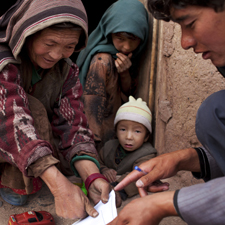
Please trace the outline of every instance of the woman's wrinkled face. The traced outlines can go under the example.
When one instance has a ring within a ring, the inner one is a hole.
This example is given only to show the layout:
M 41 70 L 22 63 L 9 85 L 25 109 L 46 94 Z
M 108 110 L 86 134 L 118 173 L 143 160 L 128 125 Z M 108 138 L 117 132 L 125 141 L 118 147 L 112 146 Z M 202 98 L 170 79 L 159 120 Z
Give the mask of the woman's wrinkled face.
M 192 47 L 195 53 L 201 53 L 203 59 L 210 59 L 214 65 L 220 67 L 225 65 L 225 9 L 221 12 L 215 12 L 214 9 L 208 7 L 192 6 L 187 6 L 186 8 L 180 9 L 172 8 L 171 11 L 172 19 L 176 22 L 180 24 L 182 33 L 181 42 L 182 47 L 186 50 Z
M 80 30 L 64 29 L 59 30 L 55 30 L 48 28 L 45 29 L 37 33 L 30 38 L 28 44 L 28 48 L 29 56 L 36 69 L 40 67 L 44 69 L 49 69 L 53 67 L 58 61 L 64 58 L 69 58 L 72 54 L 74 52 L 75 48 L 79 41 L 79 39 L 81 32 Z
M 141 39 L 137 37 L 135 38 L 130 38 L 125 35 L 122 33 L 113 33 L 112 36 L 112 40 L 113 44 L 115 47 L 119 52 L 124 54 L 127 55 L 133 52 L 139 45 L 141 41 Z

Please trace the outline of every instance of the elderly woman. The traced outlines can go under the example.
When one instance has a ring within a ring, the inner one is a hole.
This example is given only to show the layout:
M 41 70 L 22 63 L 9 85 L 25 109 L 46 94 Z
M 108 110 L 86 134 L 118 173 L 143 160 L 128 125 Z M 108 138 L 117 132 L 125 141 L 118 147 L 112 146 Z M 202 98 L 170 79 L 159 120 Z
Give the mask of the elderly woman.
M 90 203 L 87 197 L 78 186 L 69 181 L 65 175 L 75 175 L 82 178 L 86 185 L 90 199 L 95 203 L 101 200 L 107 203 L 110 186 L 105 177 L 100 174 L 97 152 L 95 148 L 92 133 L 88 128 L 87 120 L 83 112 L 83 105 L 80 99 L 82 88 L 78 76 L 78 68 L 69 58 L 74 51 L 78 51 L 85 47 L 87 42 L 87 16 L 81 0 L 38 0 L 18 0 L 0 19 L 1 32 L 0 37 L 0 130 L 0 162 L 1 184 L 0 194 L 4 200 L 13 205 L 22 205 L 26 203 L 27 196 L 39 190 L 41 185 L 40 178 L 47 184 L 55 199 L 56 213 L 60 216 L 73 219 L 86 217 L 86 215 L 97 216 L 97 212 Z

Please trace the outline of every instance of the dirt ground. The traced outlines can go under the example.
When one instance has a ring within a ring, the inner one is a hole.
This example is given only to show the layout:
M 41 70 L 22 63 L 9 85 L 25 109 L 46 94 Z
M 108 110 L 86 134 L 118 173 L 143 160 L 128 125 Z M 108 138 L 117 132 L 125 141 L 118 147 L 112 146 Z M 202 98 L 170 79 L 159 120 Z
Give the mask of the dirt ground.
M 40 211 L 42 211 L 41 210 L 50 212 L 53 216 L 57 225 L 71 225 L 76 221 L 61 218 L 56 215 L 54 205 L 54 199 L 51 193 L 47 187 L 46 185 L 43 185 L 42 189 L 37 193 L 33 195 L 30 195 L 27 203 L 23 206 L 19 207 L 13 206 L 7 203 L 0 197 L 0 225 L 7 225 L 8 219 L 9 221 L 9 216 L 13 214 L 17 214 L 31 210 Z M 186 223 L 179 218 L 177 217 L 171 217 L 165 219 L 161 221 L 160 225 L 185 225 Z M 181 179 L 180 175 L 178 175 L 173 178 L 165 180 L 170 183 L 170 190 L 175 190 L 180 188 L 180 180 Z M 123 202 L 121 207 L 119 208 L 118 209 L 118 213 L 122 210 L 124 206 L 134 199 L 139 197 L 139 195 L 137 195 Z M 181 182 L 182 183 L 184 183 L 184 181 Z

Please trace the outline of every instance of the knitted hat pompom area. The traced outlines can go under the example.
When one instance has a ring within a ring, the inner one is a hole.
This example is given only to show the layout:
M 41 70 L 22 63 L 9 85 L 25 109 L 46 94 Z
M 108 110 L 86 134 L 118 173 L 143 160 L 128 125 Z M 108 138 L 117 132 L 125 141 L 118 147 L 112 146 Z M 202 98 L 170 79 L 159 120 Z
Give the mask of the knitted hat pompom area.
M 152 120 L 152 115 L 150 110 L 146 102 L 139 98 L 136 100 L 133 96 L 129 96 L 129 100 L 128 102 L 123 104 L 118 110 L 114 121 L 114 125 L 115 127 L 117 123 L 122 120 L 129 120 L 140 123 L 146 127 L 149 131 L 150 133 L 152 132 L 152 128 L 151 124 Z

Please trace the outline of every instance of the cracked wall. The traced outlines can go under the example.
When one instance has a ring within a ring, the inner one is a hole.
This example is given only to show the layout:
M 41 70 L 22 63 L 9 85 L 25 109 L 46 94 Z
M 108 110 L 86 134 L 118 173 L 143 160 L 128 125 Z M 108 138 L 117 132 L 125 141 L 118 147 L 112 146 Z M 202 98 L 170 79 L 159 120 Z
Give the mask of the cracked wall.
M 200 144 L 195 134 L 195 120 L 197 111 L 202 102 L 210 95 L 215 92 L 225 88 L 225 80 L 209 60 L 203 60 L 201 55 L 196 55 L 192 49 L 186 51 L 181 48 L 180 39 L 181 34 L 179 25 L 170 22 L 168 23 L 161 21 L 159 31 L 159 40 L 157 66 L 154 119 L 155 128 L 154 133 L 154 144 L 159 154 L 165 153 L 186 148 L 200 146 Z M 167 180 L 171 186 L 170 190 L 175 190 L 187 186 L 203 182 L 202 180 L 196 180 L 190 172 L 181 171 L 175 176 Z M 187 224 L 180 219 L 174 217 L 165 219 L 160 224 L 164 225 L 168 224 L 173 225 L 180 225 Z
M 181 34 L 179 25 L 172 23 L 160 22 L 160 29 L 158 53 L 157 73 L 155 103 L 155 145 L 160 152 L 160 153 L 173 151 L 182 148 L 199 146 L 199 143 L 195 134 L 195 119 L 197 111 L 201 103 L 210 95 L 215 92 L 225 88 L 225 81 L 210 60 L 203 60 L 200 54 L 198 55 L 194 53 L 192 49 L 188 50 L 184 50 L 181 48 L 180 39 Z

